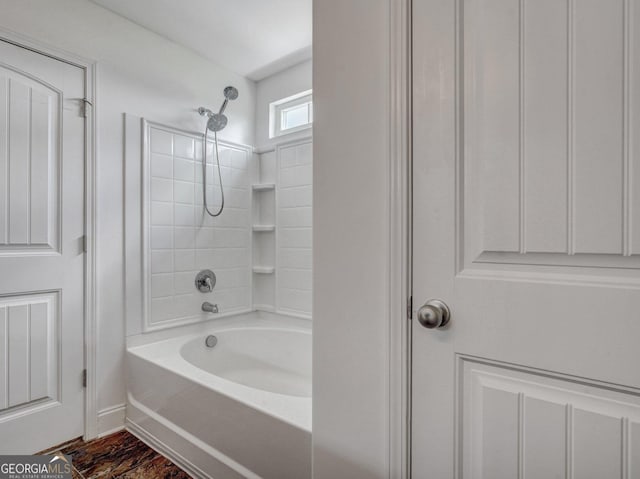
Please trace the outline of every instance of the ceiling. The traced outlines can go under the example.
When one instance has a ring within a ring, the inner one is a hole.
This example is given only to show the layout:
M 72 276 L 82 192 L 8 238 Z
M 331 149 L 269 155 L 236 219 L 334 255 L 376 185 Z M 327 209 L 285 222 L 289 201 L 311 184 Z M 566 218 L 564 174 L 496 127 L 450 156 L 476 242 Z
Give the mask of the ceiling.
M 311 58 L 312 26 L 312 0 L 95 0 L 90 0 L 162 36 L 193 50 L 212 61 L 241 75 L 257 81 L 292 65 Z

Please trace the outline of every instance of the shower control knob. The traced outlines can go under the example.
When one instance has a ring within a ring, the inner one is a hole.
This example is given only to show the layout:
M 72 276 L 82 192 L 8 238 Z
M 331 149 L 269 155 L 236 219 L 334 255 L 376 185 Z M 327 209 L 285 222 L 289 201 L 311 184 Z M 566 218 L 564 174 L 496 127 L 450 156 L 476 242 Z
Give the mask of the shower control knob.
M 443 301 L 436 299 L 427 302 L 417 310 L 417 318 L 420 324 L 426 328 L 430 329 L 443 328 L 450 320 L 451 314 L 449 308 Z
M 195 279 L 195 283 L 196 289 L 203 293 L 207 293 L 212 292 L 216 284 L 216 277 L 214 273 L 210 270 L 206 269 L 199 272 Z

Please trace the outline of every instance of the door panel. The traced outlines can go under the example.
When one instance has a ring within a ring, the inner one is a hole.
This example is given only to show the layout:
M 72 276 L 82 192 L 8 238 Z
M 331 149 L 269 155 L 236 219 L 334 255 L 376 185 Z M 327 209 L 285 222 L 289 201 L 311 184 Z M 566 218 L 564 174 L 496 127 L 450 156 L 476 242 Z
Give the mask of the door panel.
M 81 379 L 83 366 L 84 274 L 84 135 L 85 121 L 83 113 L 84 72 L 79 68 L 0 40 L 0 271 L 0 433 L 0 437 L 12 439 L 0 441 L 0 453 L 31 453 L 82 435 L 84 394 Z
M 638 0 L 595 1 L 515 0 L 413 0 L 413 293 L 416 310 L 429 298 L 442 298 L 452 310 L 452 322 L 443 329 L 429 331 L 413 320 L 412 468 L 414 477 L 463 478 L 566 477 L 572 470 L 575 478 L 621 477 L 638 468 L 640 387 L 640 355 L 635 338 L 640 338 L 640 254 L 638 248 L 640 179 L 638 147 L 640 108 L 640 56 Z

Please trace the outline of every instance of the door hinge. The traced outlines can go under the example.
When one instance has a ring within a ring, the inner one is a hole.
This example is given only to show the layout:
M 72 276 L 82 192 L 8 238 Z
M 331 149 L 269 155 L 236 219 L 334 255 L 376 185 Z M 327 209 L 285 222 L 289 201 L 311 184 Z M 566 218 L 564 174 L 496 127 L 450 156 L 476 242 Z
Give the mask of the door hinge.
M 407 317 L 410 321 L 412 319 L 413 299 L 411 295 L 408 299 L 407 304 Z
M 88 246 L 87 235 L 83 235 L 82 240 L 82 248 L 84 253 L 87 253 L 88 251 Z
M 87 370 L 85 369 L 83 369 L 82 374 L 82 387 L 85 388 L 87 387 Z

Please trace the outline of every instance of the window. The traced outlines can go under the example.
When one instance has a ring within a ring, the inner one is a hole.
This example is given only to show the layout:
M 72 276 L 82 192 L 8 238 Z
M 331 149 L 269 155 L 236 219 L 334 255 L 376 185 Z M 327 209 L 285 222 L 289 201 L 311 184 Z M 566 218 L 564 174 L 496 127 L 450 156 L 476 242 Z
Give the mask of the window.
M 270 138 L 310 128 L 313 120 L 312 92 L 309 90 L 277 101 L 270 104 Z

